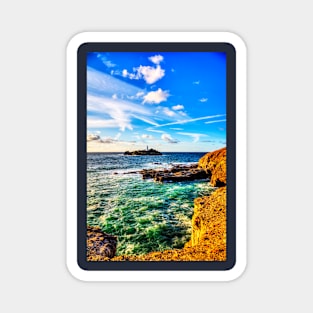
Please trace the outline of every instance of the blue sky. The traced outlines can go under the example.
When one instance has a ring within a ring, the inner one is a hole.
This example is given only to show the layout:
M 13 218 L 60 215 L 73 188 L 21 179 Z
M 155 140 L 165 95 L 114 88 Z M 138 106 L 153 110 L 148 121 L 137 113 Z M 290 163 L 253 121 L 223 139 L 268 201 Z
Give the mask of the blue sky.
M 87 152 L 122 152 L 129 150 L 145 149 L 147 145 L 162 152 L 208 152 L 226 146 L 226 57 L 224 53 L 215 52 L 104 52 L 98 53 L 88 53 L 87 66 Z

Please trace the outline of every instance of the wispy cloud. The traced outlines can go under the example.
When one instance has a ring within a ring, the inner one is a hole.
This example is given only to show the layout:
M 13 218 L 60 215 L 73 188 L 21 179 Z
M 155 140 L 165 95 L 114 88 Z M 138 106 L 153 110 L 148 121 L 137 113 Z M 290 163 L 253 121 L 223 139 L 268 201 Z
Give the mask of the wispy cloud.
M 162 133 L 161 139 L 169 143 L 176 143 L 180 142 L 178 140 L 171 137 L 172 136 L 166 133 L 164 133 L 163 135 Z
M 122 94 L 132 94 L 138 98 L 144 96 L 144 91 L 132 86 L 113 77 L 107 74 L 96 71 L 88 68 L 87 73 L 87 110 L 94 113 L 92 117 L 88 115 L 87 128 L 118 128 L 122 131 L 133 129 L 132 120 L 134 118 L 141 120 L 149 124 L 149 125 L 158 126 L 158 123 L 154 122 L 152 108 L 147 107 L 133 101 L 126 101 L 118 98 L 117 95 L 118 90 Z M 148 96 L 147 101 L 162 101 L 162 97 L 167 97 L 168 93 L 161 90 L 153 94 Z
M 124 94 L 125 95 L 135 95 L 140 92 L 145 92 L 140 88 L 136 87 L 126 82 L 124 82 L 110 75 L 96 70 L 92 68 L 88 67 L 87 70 L 87 90 L 89 94 L 91 93 L 95 95 L 111 97 L 115 94 L 118 95 Z
M 135 100 L 143 98 L 143 97 L 145 93 L 146 92 L 141 91 L 139 92 L 138 92 L 134 95 L 127 95 L 127 98 L 130 100 Z
M 154 104 L 158 104 L 162 102 L 166 101 L 169 96 L 169 92 L 168 91 L 164 91 L 160 88 L 156 91 L 152 91 L 145 95 L 144 97 L 143 104 L 146 103 Z
M 117 133 L 115 137 L 114 136 L 114 140 L 119 140 L 120 136 L 121 138 L 121 133 Z
M 88 117 L 87 122 L 87 128 L 112 128 L 119 127 L 119 124 L 116 120 L 112 119 L 102 119 L 98 118 Z
M 97 58 L 99 58 L 103 63 L 106 67 L 111 68 L 115 67 L 117 65 L 113 63 L 104 55 L 99 53 L 97 54 Z
M 225 116 L 225 114 L 218 115 L 206 116 L 197 118 L 181 120 L 179 121 L 168 123 L 156 126 L 154 127 L 163 127 L 165 126 L 176 125 L 189 123 L 201 120 L 210 119 L 218 117 Z
M 203 98 L 199 99 L 199 101 L 203 103 L 208 101 L 208 98 Z
M 134 114 L 132 114 L 133 117 L 140 120 L 145 122 L 146 123 L 154 126 L 158 126 L 159 124 L 152 120 L 146 117 L 142 116 L 138 116 Z
M 169 128 L 172 130 L 180 131 L 184 129 L 182 128 Z
M 106 136 L 107 137 L 101 138 L 100 137 L 100 136 L 95 137 L 91 137 L 91 135 L 88 135 L 87 138 L 88 145 L 93 144 L 91 143 L 100 144 L 118 144 L 122 143 L 124 144 L 135 143 L 136 141 L 123 140 L 119 140 L 119 139 L 121 135 L 119 132 L 114 138 Z M 93 139 L 90 139 L 91 138 Z
M 198 142 L 200 137 L 208 136 L 205 134 L 194 133 L 182 132 L 178 132 L 177 134 L 188 136 L 192 137 L 193 138 L 193 142 L 195 143 Z
M 150 132 L 161 133 L 162 133 L 162 134 L 166 132 L 164 131 L 158 130 L 150 128 L 145 129 Z
M 209 121 L 205 122 L 205 124 L 210 124 L 220 122 L 224 122 L 227 120 L 225 119 L 221 120 L 217 120 Z
M 200 81 L 194 81 L 193 84 L 195 85 L 199 85 L 200 83 Z

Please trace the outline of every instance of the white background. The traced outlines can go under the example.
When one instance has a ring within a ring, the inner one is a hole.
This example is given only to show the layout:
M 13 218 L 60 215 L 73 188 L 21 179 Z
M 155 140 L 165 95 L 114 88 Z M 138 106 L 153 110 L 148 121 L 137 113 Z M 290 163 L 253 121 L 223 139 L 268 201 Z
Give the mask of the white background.
M 312 174 L 312 61 L 313 54 L 311 5 L 310 1 L 200 1 L 90 1 L 2 1 L 0 6 L 1 100 L 0 122 L 1 138 L 1 234 L 1 296 L 0 307 L 2 312 L 93 312 L 97 311 L 166 312 L 240 312 L 309 312 L 312 308 L 310 287 L 312 283 Z M 70 276 L 65 266 L 65 53 L 67 41 L 75 34 L 83 31 L 233 31 L 245 39 L 248 49 L 248 266 L 243 276 L 231 283 L 83 283 Z

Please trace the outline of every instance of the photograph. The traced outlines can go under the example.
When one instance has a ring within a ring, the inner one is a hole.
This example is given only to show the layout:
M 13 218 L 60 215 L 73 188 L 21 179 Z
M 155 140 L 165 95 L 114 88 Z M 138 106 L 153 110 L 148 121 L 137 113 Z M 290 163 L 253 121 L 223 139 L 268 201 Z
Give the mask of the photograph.
M 94 51 L 86 53 L 86 240 L 86 262 L 158 261 L 227 261 L 227 205 L 226 201 L 227 159 L 227 58 L 226 52 L 214 51 Z

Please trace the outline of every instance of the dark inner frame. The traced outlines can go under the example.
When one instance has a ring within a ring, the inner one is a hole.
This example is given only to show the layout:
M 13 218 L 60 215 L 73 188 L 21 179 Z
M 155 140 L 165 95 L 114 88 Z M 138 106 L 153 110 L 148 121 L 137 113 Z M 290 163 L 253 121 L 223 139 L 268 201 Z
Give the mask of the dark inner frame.
M 236 52 L 234 47 L 228 43 L 198 43 L 190 42 L 168 43 L 106 43 L 100 42 L 98 43 L 84 43 L 78 48 L 77 55 L 77 260 L 80 267 L 85 270 L 156 270 L 178 270 L 182 271 L 187 270 L 229 270 L 235 265 L 236 261 Z M 226 261 L 111 261 L 87 262 L 86 258 L 87 246 L 86 234 L 87 232 L 86 213 L 87 183 L 87 153 L 86 145 L 87 127 L 86 123 L 87 109 L 86 99 L 87 93 L 87 82 L 86 77 L 87 61 L 87 53 L 91 52 L 226 52 L 226 67 L 227 71 L 226 78 L 226 110 L 227 128 L 226 133 L 227 161 L 227 197 L 226 202 L 227 208 L 226 212 L 227 224 Z

